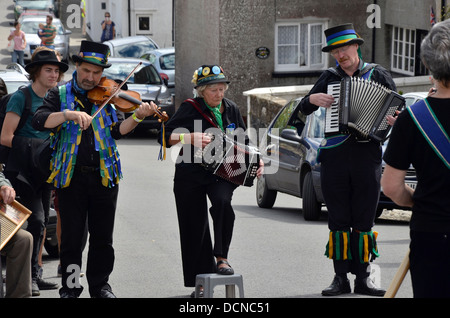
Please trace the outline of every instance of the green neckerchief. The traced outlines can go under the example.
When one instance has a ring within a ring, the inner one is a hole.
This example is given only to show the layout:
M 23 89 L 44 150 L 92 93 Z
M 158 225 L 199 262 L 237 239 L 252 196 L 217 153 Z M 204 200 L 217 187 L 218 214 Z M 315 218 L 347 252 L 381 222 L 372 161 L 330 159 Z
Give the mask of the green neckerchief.
M 216 107 L 211 107 L 204 101 L 206 106 L 212 111 L 215 116 L 216 119 L 218 124 L 222 131 L 224 130 L 223 128 L 223 124 L 222 115 L 220 111 L 220 110 L 222 103 L 221 103 Z

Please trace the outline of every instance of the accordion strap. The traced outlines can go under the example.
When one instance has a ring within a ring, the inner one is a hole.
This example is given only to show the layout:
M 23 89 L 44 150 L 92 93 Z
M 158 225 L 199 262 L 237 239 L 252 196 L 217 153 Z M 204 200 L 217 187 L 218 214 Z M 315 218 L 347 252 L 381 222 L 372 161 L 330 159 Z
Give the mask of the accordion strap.
M 408 107 L 407 108 L 413 120 L 431 147 L 448 168 L 450 169 L 450 139 L 428 103 L 427 99 L 418 102 Z
M 186 101 L 195 107 L 198 112 L 210 123 L 215 127 L 218 128 L 217 124 L 215 124 L 211 117 L 206 114 L 201 110 L 200 105 L 195 99 L 187 99 Z

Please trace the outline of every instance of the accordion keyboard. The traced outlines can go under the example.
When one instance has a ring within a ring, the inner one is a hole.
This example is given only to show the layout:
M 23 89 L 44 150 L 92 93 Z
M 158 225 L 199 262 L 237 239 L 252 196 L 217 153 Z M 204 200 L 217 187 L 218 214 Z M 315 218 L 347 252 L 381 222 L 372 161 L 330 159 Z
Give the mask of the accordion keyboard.
M 327 92 L 329 95 L 333 96 L 334 100 L 333 104 L 328 108 L 326 109 L 325 126 L 325 133 L 339 132 L 339 106 L 340 86 L 340 82 L 335 82 L 328 85 Z

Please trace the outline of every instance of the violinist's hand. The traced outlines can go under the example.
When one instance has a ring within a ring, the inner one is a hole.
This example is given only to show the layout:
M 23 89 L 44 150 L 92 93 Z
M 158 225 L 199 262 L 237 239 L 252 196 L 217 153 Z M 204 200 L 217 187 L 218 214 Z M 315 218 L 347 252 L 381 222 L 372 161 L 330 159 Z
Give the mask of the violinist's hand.
M 141 119 L 143 119 L 146 117 L 154 115 L 156 112 L 158 107 L 157 106 L 153 101 L 149 102 L 151 103 L 143 102 L 135 112 L 136 116 Z
M 91 124 L 93 118 L 87 113 L 80 111 L 71 111 L 67 110 L 63 113 L 65 121 L 73 121 L 78 124 L 79 124 L 81 129 L 84 130 L 88 129 Z
M 4 203 L 9 204 L 13 202 L 15 198 L 16 194 L 14 189 L 12 187 L 5 185 L 0 188 L 0 195 Z

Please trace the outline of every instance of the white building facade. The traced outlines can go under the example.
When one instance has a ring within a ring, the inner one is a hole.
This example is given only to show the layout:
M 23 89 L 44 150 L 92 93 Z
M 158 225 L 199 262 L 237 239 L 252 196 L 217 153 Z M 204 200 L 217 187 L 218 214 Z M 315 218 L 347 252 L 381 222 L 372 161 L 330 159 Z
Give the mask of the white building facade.
M 174 46 L 173 31 L 173 14 L 172 10 L 173 6 L 171 0 L 86 0 L 86 29 L 88 37 L 94 41 L 100 41 L 102 31 L 101 24 L 104 19 L 105 13 L 109 12 L 112 20 L 115 24 L 117 38 L 138 35 L 144 35 L 150 37 L 161 47 L 169 47 Z

